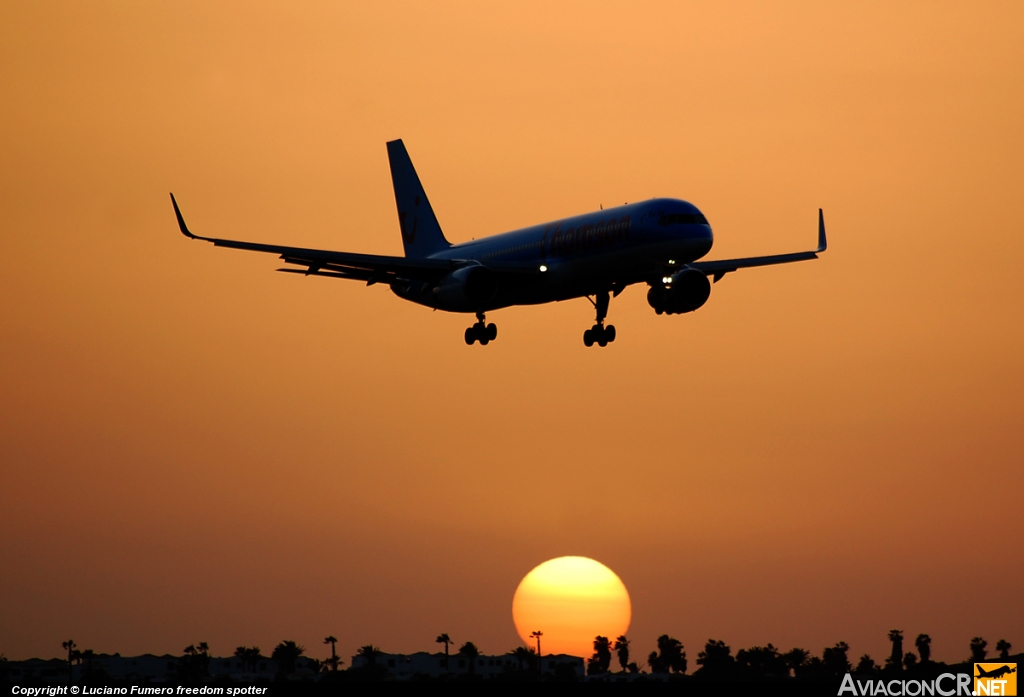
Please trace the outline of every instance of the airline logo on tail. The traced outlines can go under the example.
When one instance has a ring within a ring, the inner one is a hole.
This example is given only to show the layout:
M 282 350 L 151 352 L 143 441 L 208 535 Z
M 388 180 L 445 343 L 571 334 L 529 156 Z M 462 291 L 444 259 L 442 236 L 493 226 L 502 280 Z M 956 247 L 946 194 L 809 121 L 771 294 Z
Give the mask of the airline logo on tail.
M 1006 696 L 1017 696 L 1017 663 L 974 663 L 974 687 L 973 694 L 977 696 L 987 696 L 991 695 Z
M 399 211 L 400 227 L 403 239 L 407 243 L 411 243 L 415 240 L 418 218 L 414 217 L 412 227 L 409 226 L 406 220 L 407 215 L 406 211 Z M 418 196 L 417 198 L 417 206 L 418 204 Z

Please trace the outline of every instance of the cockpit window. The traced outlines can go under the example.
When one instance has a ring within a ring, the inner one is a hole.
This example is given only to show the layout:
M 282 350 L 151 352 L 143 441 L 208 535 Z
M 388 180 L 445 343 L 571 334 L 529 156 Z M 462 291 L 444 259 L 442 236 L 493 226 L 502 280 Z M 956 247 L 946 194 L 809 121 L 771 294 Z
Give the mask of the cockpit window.
M 678 224 L 699 224 L 708 225 L 707 221 L 703 214 L 699 213 L 686 213 L 666 214 L 659 216 L 658 224 L 664 226 Z

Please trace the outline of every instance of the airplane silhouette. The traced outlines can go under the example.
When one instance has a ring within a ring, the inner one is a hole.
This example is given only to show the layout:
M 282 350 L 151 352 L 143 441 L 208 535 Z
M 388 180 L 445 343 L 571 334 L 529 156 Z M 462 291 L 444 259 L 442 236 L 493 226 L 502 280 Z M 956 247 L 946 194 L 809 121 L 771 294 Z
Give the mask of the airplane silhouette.
M 976 664 L 975 667 L 978 673 L 975 677 L 980 678 L 998 678 L 1008 674 L 1016 672 L 1016 667 L 1012 668 L 1008 665 L 1003 665 L 996 669 L 990 672 L 986 672 L 981 666 Z
M 486 323 L 485 312 L 515 305 L 533 305 L 587 296 L 596 309 L 595 325 L 583 333 L 585 346 L 605 346 L 616 339 L 615 326 L 605 324 L 611 297 L 616 297 L 630 284 L 647 283 L 648 302 L 658 315 L 693 312 L 708 300 L 711 290 L 710 275 L 716 283 L 726 274 L 739 269 L 815 259 L 827 246 L 822 209 L 818 213 L 818 247 L 813 251 L 724 260 L 698 261 L 712 249 L 713 233 L 704 215 L 693 204 L 677 199 L 659 198 L 555 221 L 455 245 L 446 240 L 402 140 L 388 141 L 387 146 L 405 257 L 385 256 L 302 248 L 205 237 L 193 234 L 188 228 L 172 192 L 171 198 L 180 231 L 187 237 L 211 242 L 216 246 L 277 254 L 285 263 L 304 268 L 283 268 L 278 271 L 387 284 L 398 297 L 429 307 L 452 312 L 475 313 L 478 322 L 465 330 L 465 343 L 486 345 L 497 338 L 497 326 Z

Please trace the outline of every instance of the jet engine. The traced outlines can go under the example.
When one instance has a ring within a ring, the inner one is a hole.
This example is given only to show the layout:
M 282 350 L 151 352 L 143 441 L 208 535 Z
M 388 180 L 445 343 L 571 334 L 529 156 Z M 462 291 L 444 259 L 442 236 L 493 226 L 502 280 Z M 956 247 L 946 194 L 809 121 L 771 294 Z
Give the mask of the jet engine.
M 712 285 L 705 274 L 693 268 L 686 268 L 669 277 L 663 278 L 663 284 L 652 286 L 648 293 L 648 302 L 657 314 L 680 314 L 693 311 L 701 307 L 709 299 Z
M 489 268 L 479 265 L 471 265 L 460 268 L 444 277 L 433 290 L 436 308 L 452 311 L 477 311 L 483 307 L 496 296 L 498 284 L 496 274 Z

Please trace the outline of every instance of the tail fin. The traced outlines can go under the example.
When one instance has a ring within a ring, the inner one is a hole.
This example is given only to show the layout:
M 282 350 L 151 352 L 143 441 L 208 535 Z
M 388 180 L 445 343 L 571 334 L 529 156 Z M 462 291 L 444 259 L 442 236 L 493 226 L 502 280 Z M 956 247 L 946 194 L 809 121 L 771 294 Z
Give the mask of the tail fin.
M 404 145 L 401 140 L 387 142 L 387 147 L 406 258 L 422 258 L 451 247 L 443 234 Z

